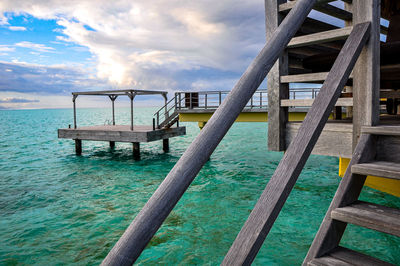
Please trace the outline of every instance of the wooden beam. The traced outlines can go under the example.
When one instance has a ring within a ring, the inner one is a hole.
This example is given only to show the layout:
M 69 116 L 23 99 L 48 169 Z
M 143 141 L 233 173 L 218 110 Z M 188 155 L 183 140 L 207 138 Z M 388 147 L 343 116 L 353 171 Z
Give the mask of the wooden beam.
M 350 27 L 346 27 L 338 29 L 327 31 L 316 33 L 298 37 L 293 38 L 290 42 L 288 46 L 288 48 L 293 48 L 315 44 L 331 42 L 333 41 L 346 39 L 350 34 L 352 30 L 353 26 L 348 26 Z
M 288 108 L 284 108 L 280 106 L 280 100 L 289 98 L 289 84 L 280 83 L 280 75 L 288 75 L 289 70 L 288 65 L 289 60 L 287 50 L 285 50 L 270 71 L 267 78 L 268 96 L 268 139 L 268 149 L 274 151 L 281 151 L 285 150 L 285 130 L 288 119 Z M 283 0 L 265 0 L 266 35 L 267 43 L 273 35 L 274 31 L 276 30 L 283 19 L 283 15 L 278 12 L 279 3 L 280 4 L 287 1 Z
M 297 4 L 290 12 L 261 51 L 250 65 L 205 126 L 190 145 L 174 167 L 158 188 L 103 261 L 101 265 L 131 265 L 138 257 L 172 210 L 220 142 L 267 75 L 284 50 L 290 40 L 295 34 L 311 10 L 317 0 L 298 0 Z
M 353 149 L 355 148 L 361 133 L 361 126 L 373 126 L 379 124 L 380 104 L 379 94 L 380 86 L 380 0 L 353 0 L 353 23 L 371 22 L 371 29 L 370 38 L 366 46 L 363 50 L 358 60 L 353 72 L 354 76 L 353 81 L 353 97 L 354 101 L 353 114 Z
M 359 55 L 369 36 L 370 23 L 365 23 L 356 25 L 335 62 L 330 72 L 297 134 L 287 150 L 277 168 L 255 206 L 224 259 L 222 265 L 247 265 L 252 263 L 282 208 L 315 145 L 344 86 Z
M 318 4 L 313 8 L 318 11 L 337 18 L 344 20 L 351 20 L 352 18 L 352 13 L 334 6 L 328 4 L 320 3 L 322 4 Z M 295 1 L 291 1 L 280 5 L 279 8 L 279 12 L 287 12 L 292 8 L 295 3 Z
M 314 104 L 314 99 L 287 99 L 285 100 L 281 100 L 281 106 L 286 107 L 307 107 L 312 106 L 313 102 Z M 336 106 L 342 106 L 346 107 L 349 106 L 353 106 L 353 99 L 351 98 L 339 98 L 335 105 Z

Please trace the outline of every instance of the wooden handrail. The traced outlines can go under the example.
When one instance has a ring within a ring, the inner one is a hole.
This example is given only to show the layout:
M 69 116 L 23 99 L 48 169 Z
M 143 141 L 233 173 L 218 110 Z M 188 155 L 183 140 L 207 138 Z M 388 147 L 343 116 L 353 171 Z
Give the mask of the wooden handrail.
M 290 145 L 281 161 L 255 206 L 224 259 L 222 265 L 249 265 L 253 261 L 276 219 L 295 184 L 323 129 L 335 104 L 340 96 L 342 89 L 346 83 L 355 64 L 370 34 L 371 22 L 354 25 L 353 30 L 342 49 L 326 79 L 310 110 L 304 120 L 296 136 Z
M 188 148 L 158 188 L 103 261 L 101 265 L 131 265 L 138 257 L 189 186 L 234 122 L 277 60 L 306 18 L 317 0 L 298 0 L 296 6 L 292 9 L 264 47 L 248 68 L 200 133 Z

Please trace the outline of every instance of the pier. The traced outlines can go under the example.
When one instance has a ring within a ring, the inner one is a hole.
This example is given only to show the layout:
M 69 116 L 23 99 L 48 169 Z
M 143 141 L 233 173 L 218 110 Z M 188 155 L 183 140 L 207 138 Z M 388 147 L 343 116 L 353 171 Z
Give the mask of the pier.
M 146 95 L 161 95 L 164 99 L 166 104 L 168 103 L 167 98 L 167 92 L 161 91 L 129 90 L 114 90 L 110 91 L 102 91 L 76 92 L 72 93 L 73 97 L 73 108 L 74 124 L 73 128 L 64 128 L 58 130 L 58 138 L 74 139 L 76 154 L 79 155 L 82 153 L 82 140 L 95 141 L 105 141 L 109 142 L 111 148 L 114 148 L 116 142 L 127 142 L 132 143 L 133 151 L 133 156 L 136 160 L 140 159 L 140 143 L 150 142 L 159 140 L 163 141 L 163 148 L 164 152 L 169 152 L 169 139 L 173 137 L 181 136 L 186 134 L 186 127 L 179 127 L 179 121 L 171 118 L 168 114 L 168 110 L 164 108 L 156 112 L 155 117 L 150 125 L 134 125 L 133 116 L 133 104 L 135 96 Z M 105 96 L 112 101 L 112 125 L 100 125 L 77 127 L 76 103 L 77 97 L 81 95 L 92 96 Z M 130 125 L 116 125 L 115 120 L 115 100 L 122 96 L 127 96 L 130 100 Z M 160 117 L 165 120 L 160 122 Z

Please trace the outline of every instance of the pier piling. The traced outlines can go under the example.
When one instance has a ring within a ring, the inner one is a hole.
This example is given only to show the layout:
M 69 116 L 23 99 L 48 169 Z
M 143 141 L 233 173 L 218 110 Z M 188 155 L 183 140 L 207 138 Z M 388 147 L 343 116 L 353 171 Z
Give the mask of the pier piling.
M 75 139 L 75 145 L 76 155 L 81 155 L 82 153 L 82 140 L 79 139 Z
M 163 139 L 163 151 L 165 152 L 169 152 L 169 139 Z
M 138 142 L 134 142 L 132 143 L 133 145 L 133 158 L 136 160 L 140 160 L 140 143 Z

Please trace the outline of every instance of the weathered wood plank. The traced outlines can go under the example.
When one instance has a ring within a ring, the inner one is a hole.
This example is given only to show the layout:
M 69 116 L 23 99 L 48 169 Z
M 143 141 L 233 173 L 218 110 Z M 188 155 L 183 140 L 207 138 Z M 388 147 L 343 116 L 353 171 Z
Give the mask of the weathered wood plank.
M 362 133 L 369 134 L 380 135 L 399 136 L 400 136 L 400 126 L 377 126 L 373 127 L 366 126 L 362 127 Z
M 332 123 L 327 123 L 324 128 L 319 138 L 312 151 L 312 154 L 339 157 L 347 158 L 351 158 L 352 154 L 352 124 Z M 288 123 L 286 129 L 287 127 L 286 140 L 289 146 L 291 142 L 292 142 L 296 135 L 301 124 L 302 123 Z
M 355 174 L 364 175 L 368 175 L 381 177 L 400 180 L 400 164 L 398 163 L 382 161 L 376 161 L 367 163 L 360 164 L 356 164 L 352 166 L 352 172 Z
M 91 127 L 83 127 L 75 129 L 58 129 L 58 138 L 74 139 L 87 140 L 100 141 L 123 142 L 148 142 L 184 135 L 186 134 L 186 127 L 176 127 L 165 129 L 159 129 L 153 131 L 151 126 L 143 127 L 135 126 L 135 130 L 133 131 L 130 130 L 130 126 L 95 126 Z
M 400 210 L 387 207 L 380 205 L 361 201 L 357 201 L 352 204 L 348 206 L 343 207 L 332 210 L 331 214 L 331 218 L 337 220 L 344 222 L 353 224 L 378 231 L 397 236 L 400 236 Z
M 296 37 L 292 39 L 288 46 L 288 48 L 293 48 L 305 46 L 322 43 L 330 42 L 338 40 L 342 40 L 347 38 L 351 32 L 353 28 L 352 26 L 348 26 L 343 28 L 327 31 Z
M 281 82 L 284 83 L 295 83 L 314 82 L 321 82 L 325 81 L 329 73 L 330 72 L 321 72 L 319 73 L 302 74 L 296 75 L 291 75 L 281 76 Z
M 287 99 L 285 100 L 281 100 L 281 106 L 288 107 L 305 107 L 312 106 L 314 99 Z M 349 106 L 353 106 L 353 99 L 351 98 L 339 98 L 335 106 L 342 106 L 346 107 Z
M 370 161 L 376 156 L 376 139 L 371 135 L 365 134 L 360 137 L 359 142 L 354 152 L 348 168 L 342 180 L 341 181 L 329 208 L 323 220 L 305 259 L 302 265 L 308 265 L 309 262 L 316 258 L 319 258 L 331 252 L 338 247 L 347 224 L 343 222 L 335 220 L 332 220 L 331 215 L 332 210 L 351 204 L 358 199 L 365 182 L 366 176 L 353 175 L 351 172 L 352 165 Z
M 353 31 L 346 42 L 323 85 L 295 138 L 289 147 L 271 179 L 263 192 L 246 222 L 242 228 L 224 259 L 222 265 L 235 265 L 250 264 L 254 259 L 284 204 L 312 150 L 318 139 L 341 92 L 362 49 L 368 38 L 368 34 L 370 27 L 369 23 L 354 25 Z
M 353 23 L 371 22 L 370 38 L 366 46 L 363 50 L 357 62 L 353 72 L 353 96 L 354 100 L 353 115 L 353 125 L 354 129 L 353 144 L 353 149 L 354 149 L 360 136 L 362 126 L 373 126 L 379 123 L 379 111 L 380 67 L 380 12 L 381 8 L 379 0 L 353 0 Z
M 280 100 L 289 98 L 289 84 L 281 83 L 280 78 L 281 75 L 288 75 L 288 59 L 289 61 L 287 50 L 285 50 L 281 55 L 281 56 L 269 72 L 267 77 L 268 97 L 268 149 L 274 151 L 282 151 L 286 149 L 285 134 L 285 126 L 288 120 L 288 108 L 284 108 L 280 106 Z M 283 19 L 282 14 L 279 14 L 278 9 L 279 4 L 287 1 L 285 0 L 265 0 L 266 33 L 267 43 Z
M 308 265 L 323 266 L 334 266 L 338 265 L 355 266 L 390 266 L 393 264 L 388 263 L 366 255 L 346 248 L 341 247 L 337 247 L 330 254 L 320 258 L 314 259 L 308 263 Z
M 189 186 L 234 122 L 264 79 L 311 10 L 316 0 L 298 0 L 298 4 L 293 8 L 285 19 L 274 33 L 270 40 L 251 64 L 217 110 L 185 152 L 177 163 L 118 241 L 101 264 L 106 265 L 131 265 L 138 257 Z

